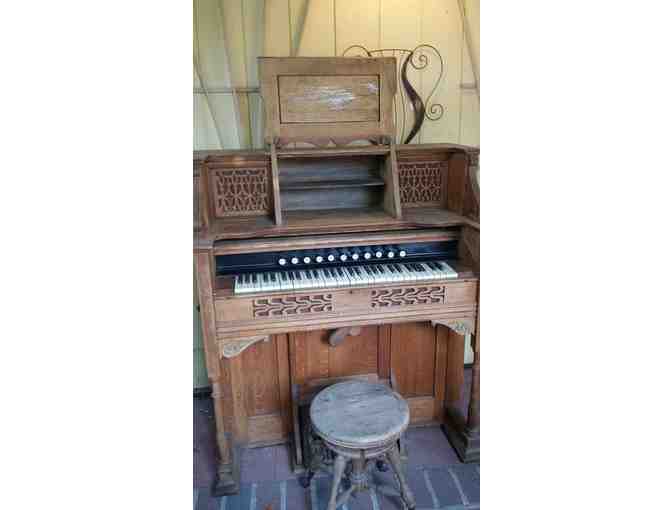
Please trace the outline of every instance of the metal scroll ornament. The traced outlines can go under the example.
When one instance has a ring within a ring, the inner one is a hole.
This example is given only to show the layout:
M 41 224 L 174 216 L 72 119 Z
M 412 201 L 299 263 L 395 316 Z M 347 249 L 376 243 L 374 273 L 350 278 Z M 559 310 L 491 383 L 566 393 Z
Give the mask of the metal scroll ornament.
M 403 140 L 404 145 L 410 143 L 420 130 L 425 119 L 435 121 L 441 119 L 444 113 L 444 106 L 438 103 L 430 103 L 444 74 L 444 67 L 442 58 L 438 50 L 433 45 L 421 44 L 412 50 L 396 48 L 370 50 L 360 45 L 352 45 L 343 52 L 342 56 L 380 57 L 391 56 L 397 58 L 397 67 L 400 93 L 394 97 L 394 110 L 395 126 L 397 126 L 397 140 Z M 409 67 L 418 71 L 422 71 L 428 68 L 434 61 L 438 62 L 439 72 L 430 92 L 424 100 L 411 84 L 408 78 Z M 412 124 L 410 119 L 407 131 L 407 112 L 409 106 L 413 117 Z

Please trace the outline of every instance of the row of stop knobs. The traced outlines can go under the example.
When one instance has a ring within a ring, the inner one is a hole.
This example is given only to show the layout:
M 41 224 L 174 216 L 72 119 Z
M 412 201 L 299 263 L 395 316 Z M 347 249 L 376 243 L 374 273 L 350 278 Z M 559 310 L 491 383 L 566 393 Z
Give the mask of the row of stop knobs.
M 393 259 L 397 257 L 404 258 L 408 254 L 404 249 L 397 250 L 390 248 L 384 249 L 367 250 L 359 251 L 351 251 L 341 250 L 323 255 L 317 255 L 313 257 L 309 256 L 294 256 L 288 259 L 283 257 L 278 259 L 278 264 L 282 266 L 291 265 L 331 262 L 342 261 L 340 262 L 379 259 Z

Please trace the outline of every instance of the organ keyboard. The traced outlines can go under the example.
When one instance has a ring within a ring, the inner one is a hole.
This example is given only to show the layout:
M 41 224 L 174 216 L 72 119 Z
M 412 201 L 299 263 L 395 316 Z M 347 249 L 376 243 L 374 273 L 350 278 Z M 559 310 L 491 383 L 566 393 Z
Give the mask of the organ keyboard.
M 412 424 L 440 423 L 463 460 L 476 460 L 479 452 L 478 423 L 479 351 L 478 328 L 479 243 L 477 166 L 479 149 L 449 144 L 395 146 L 393 139 L 392 99 L 396 85 L 394 58 L 261 59 L 260 78 L 266 113 L 266 141 L 270 149 L 254 151 L 218 151 L 195 154 L 196 235 L 194 248 L 202 329 L 209 377 L 212 383 L 220 462 L 213 492 L 218 496 L 237 492 L 240 448 L 293 441 L 295 468 L 307 463 L 297 403 L 299 393 L 336 378 L 356 376 L 379 380 L 396 387 L 409 403 Z M 474 361 L 468 417 L 457 411 L 462 392 L 465 335 L 471 335 Z M 374 141 L 370 146 L 324 146 L 335 139 L 340 143 L 356 140 Z M 320 145 L 316 148 L 288 148 L 289 142 L 305 140 Z M 329 100 L 336 89 L 351 98 L 345 103 Z
M 369 265 L 273 272 L 249 273 L 235 276 L 234 294 L 253 293 L 260 293 L 278 291 L 295 291 L 309 289 L 337 287 L 351 287 L 400 282 L 415 282 L 456 278 L 458 273 L 444 261 L 429 261 L 427 262 L 375 264 Z
M 456 247 L 454 242 L 426 242 L 387 246 L 374 246 L 324 249 L 316 250 L 305 249 L 287 253 L 282 251 L 217 257 L 217 271 L 219 275 L 229 275 L 234 278 L 233 291 L 236 295 L 244 294 L 289 291 L 299 291 L 312 289 L 354 287 L 401 283 L 436 281 L 457 278 L 458 274 L 450 264 L 450 259 L 456 258 Z

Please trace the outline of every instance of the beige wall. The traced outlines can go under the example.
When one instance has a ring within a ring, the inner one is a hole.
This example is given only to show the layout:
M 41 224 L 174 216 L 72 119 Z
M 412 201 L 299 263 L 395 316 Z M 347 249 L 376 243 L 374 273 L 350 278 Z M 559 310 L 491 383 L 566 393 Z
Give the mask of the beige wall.
M 340 56 L 349 45 L 361 44 L 370 49 L 395 48 L 413 49 L 420 44 L 430 44 L 438 49 L 443 58 L 445 70 L 433 99 L 444 107 L 444 116 L 437 122 L 426 121 L 414 143 L 449 142 L 479 145 L 479 100 L 475 85 L 478 74 L 480 25 L 479 0 L 194 0 L 194 149 L 262 147 L 262 104 L 258 93 L 257 56 Z M 424 99 L 429 94 L 438 74 L 438 67 L 430 66 L 426 71 L 411 76 L 411 81 Z M 244 89 L 235 93 L 232 88 Z M 470 61 L 473 54 L 475 65 Z

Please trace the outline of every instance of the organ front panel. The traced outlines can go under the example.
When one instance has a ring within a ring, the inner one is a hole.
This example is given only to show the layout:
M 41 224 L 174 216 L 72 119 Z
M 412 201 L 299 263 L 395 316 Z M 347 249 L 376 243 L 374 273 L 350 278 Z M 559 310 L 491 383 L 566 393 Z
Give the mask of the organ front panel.
M 475 352 L 474 374 L 478 378 L 478 189 L 476 175 L 479 149 L 451 144 L 395 146 L 389 99 L 395 91 L 394 63 L 387 59 L 260 59 L 260 71 L 267 118 L 267 150 L 198 152 L 194 154 L 195 212 L 195 263 L 208 372 L 213 388 L 220 464 L 214 494 L 231 494 L 238 490 L 238 468 L 241 448 L 289 442 L 295 452 L 295 468 L 300 468 L 302 456 L 298 410 L 299 397 L 326 383 L 346 377 L 360 377 L 389 383 L 409 401 L 412 424 L 441 424 L 463 460 L 478 459 L 478 394 L 465 396 L 469 411 L 464 412 L 464 337 L 471 337 Z M 348 90 L 355 103 L 329 97 L 330 90 Z M 368 145 L 350 144 L 352 140 L 368 140 Z M 360 124 L 352 122 L 353 115 L 362 117 Z M 320 103 L 313 109 L 311 99 Z

